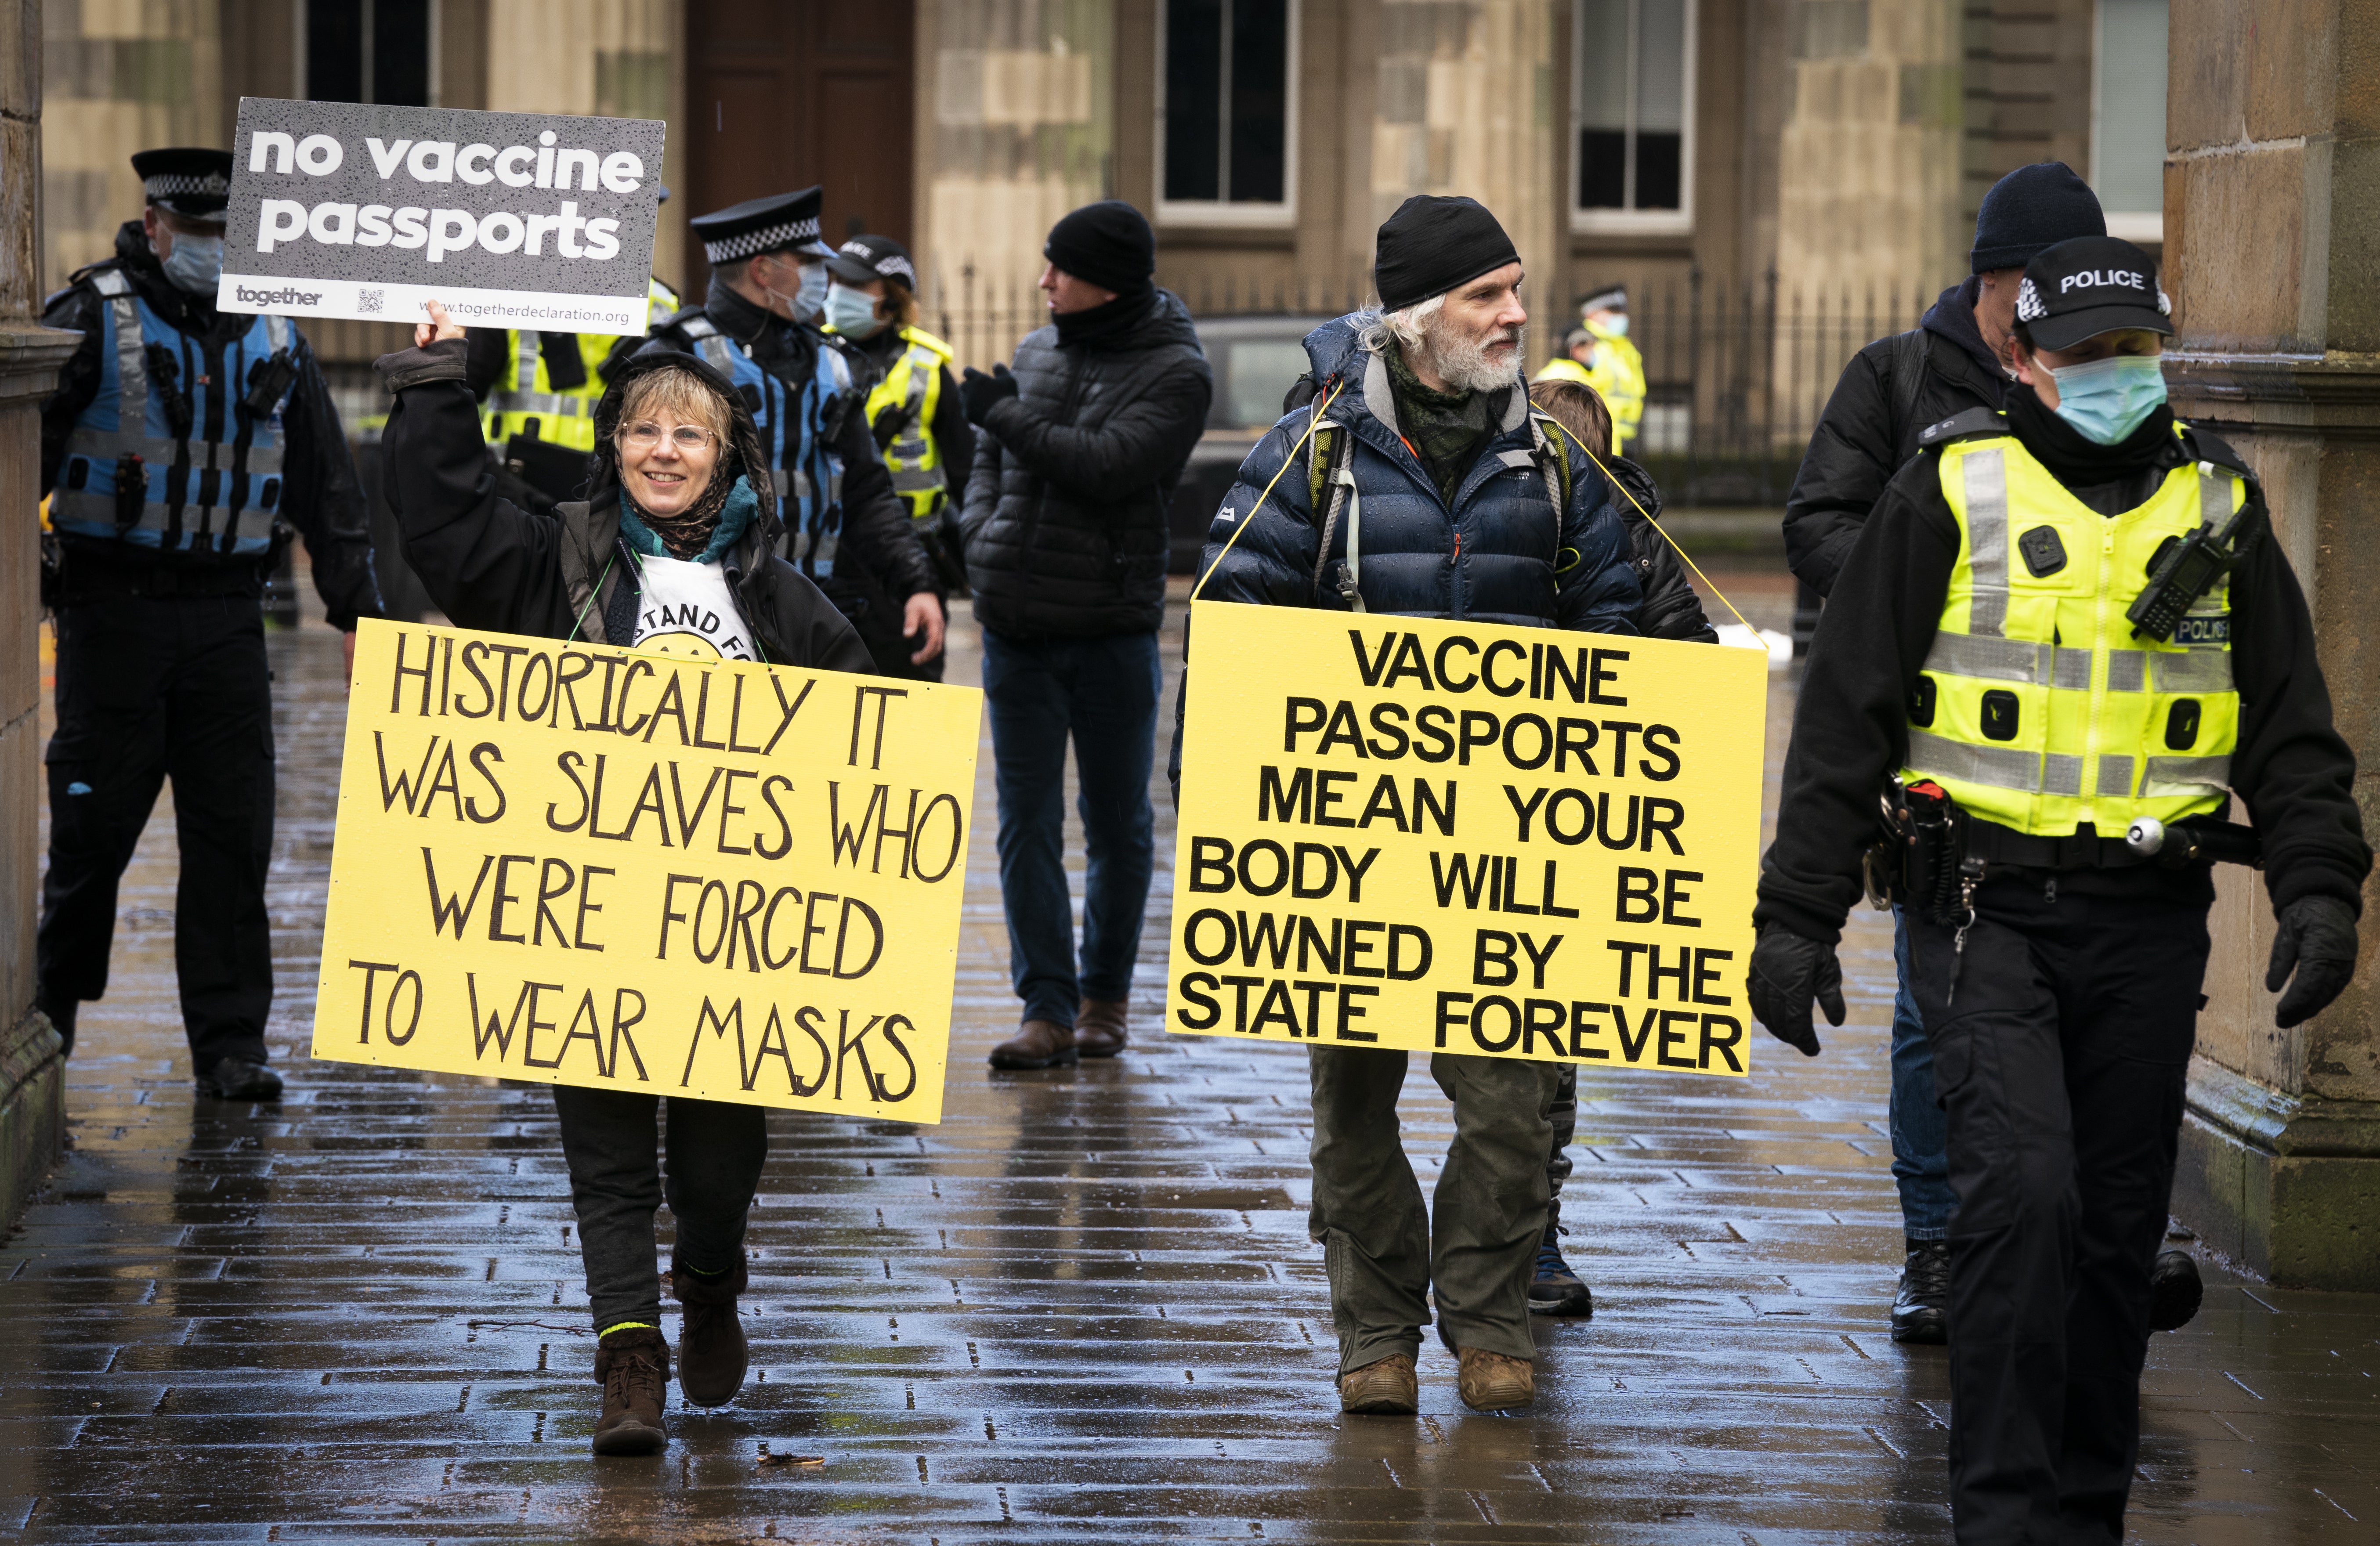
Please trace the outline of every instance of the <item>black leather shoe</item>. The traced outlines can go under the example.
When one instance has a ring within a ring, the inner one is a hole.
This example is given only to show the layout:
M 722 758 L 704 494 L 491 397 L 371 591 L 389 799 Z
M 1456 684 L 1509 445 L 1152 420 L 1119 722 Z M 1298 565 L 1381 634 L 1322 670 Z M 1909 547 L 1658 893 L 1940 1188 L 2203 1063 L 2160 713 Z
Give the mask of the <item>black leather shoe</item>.
M 2188 1323 L 2200 1310 L 2204 1293 L 2203 1282 L 2195 1259 L 2183 1250 L 2170 1250 L 2159 1253 L 2152 1271 L 2152 1299 L 2149 1322 L 2152 1331 L 2174 1331 Z
M 283 1083 L 279 1076 L 263 1064 L 235 1057 L 225 1057 L 194 1082 L 199 1096 L 232 1100 L 276 1102 L 283 1097 Z
M 1947 1241 L 1909 1239 L 1902 1277 L 1890 1312 L 1890 1335 L 1895 1342 L 1937 1345 L 1948 1344 L 1948 1304 L 1949 1297 L 1949 1254 Z

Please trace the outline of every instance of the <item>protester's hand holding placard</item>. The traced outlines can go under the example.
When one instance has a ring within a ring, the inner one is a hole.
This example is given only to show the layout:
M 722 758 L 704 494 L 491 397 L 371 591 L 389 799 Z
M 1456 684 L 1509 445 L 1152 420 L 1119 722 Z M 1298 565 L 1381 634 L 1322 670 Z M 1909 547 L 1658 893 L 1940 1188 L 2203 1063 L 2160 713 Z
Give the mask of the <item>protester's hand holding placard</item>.
M 1742 983 L 1749 956 L 1763 769 L 1767 664 L 1764 652 L 1642 638 L 1205 601 L 1193 604 L 1176 860 L 1167 1028 L 1178 1033 L 1742 1075 L 1750 1064 Z
M 243 98 L 237 116 L 219 309 L 399 321 L 426 320 L 425 301 L 436 297 L 461 324 L 617 335 L 644 332 L 665 126 L 654 121 Z
M 312 1051 L 322 1058 L 929 1122 L 940 1117 L 982 694 L 962 687 L 366 620 L 358 631 Z

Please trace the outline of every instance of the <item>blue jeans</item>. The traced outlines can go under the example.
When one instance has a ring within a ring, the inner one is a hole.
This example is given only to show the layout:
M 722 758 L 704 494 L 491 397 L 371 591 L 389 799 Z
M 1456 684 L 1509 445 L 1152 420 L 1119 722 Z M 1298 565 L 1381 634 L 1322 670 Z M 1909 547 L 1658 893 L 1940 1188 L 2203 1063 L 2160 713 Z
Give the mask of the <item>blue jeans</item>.
M 1900 908 L 1896 907 L 1895 945 L 1897 984 L 1890 1047 L 1889 1128 L 1893 1152 L 1892 1171 L 1899 1191 L 1907 1238 L 1937 1241 L 1948 1238 L 1955 1197 L 1948 1180 L 1947 1120 L 1935 1093 L 1933 1053 L 1909 981 L 1911 970 L 1908 927 Z
M 1153 867 L 1153 814 L 1148 795 L 1160 678 L 1156 634 L 1033 641 L 1012 640 L 985 629 L 983 672 L 994 747 L 999 825 L 998 850 L 1014 989 L 1024 1003 L 1024 1017 L 1073 1026 L 1081 998 L 1123 1001 L 1130 991 Z M 1079 974 L 1063 851 L 1063 772 L 1069 735 L 1074 741 L 1086 846 L 1086 890 Z

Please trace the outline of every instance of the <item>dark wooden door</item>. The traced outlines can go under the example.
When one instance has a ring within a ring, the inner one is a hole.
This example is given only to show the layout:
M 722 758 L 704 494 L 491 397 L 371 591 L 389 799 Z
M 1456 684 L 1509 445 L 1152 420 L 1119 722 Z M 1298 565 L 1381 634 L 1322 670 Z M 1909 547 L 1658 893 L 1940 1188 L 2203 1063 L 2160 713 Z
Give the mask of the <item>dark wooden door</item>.
M 686 9 L 687 51 L 688 188 L 674 203 L 686 219 L 765 194 L 820 184 L 825 187 L 822 236 L 831 246 L 864 231 L 909 241 L 912 212 L 915 0 L 690 0 Z M 699 298 L 709 279 L 698 243 L 687 241 L 688 298 Z

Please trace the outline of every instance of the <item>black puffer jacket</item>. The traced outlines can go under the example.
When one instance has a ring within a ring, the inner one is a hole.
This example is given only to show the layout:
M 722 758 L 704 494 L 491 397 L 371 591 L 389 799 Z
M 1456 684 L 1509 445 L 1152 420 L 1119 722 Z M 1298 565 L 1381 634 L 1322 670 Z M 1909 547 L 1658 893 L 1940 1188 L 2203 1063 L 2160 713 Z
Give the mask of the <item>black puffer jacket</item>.
M 1212 375 L 1183 303 L 1160 289 L 1145 313 L 1103 334 L 1062 343 L 1057 325 L 1038 329 L 1021 342 L 1013 363 L 1019 396 L 993 405 L 980 425 L 961 520 L 977 616 L 986 626 L 1014 638 L 1083 637 L 1155 631 L 1161 623 L 1170 545 L 1167 513 L 1183 467 L 1202 432 L 1212 393 Z
M 1638 463 L 1614 454 L 1605 464 L 1621 495 L 1614 501 L 1627 533 L 1643 597 L 1634 619 L 1638 632 L 1645 636 L 1695 642 L 1717 642 L 1718 635 L 1704 610 L 1678 551 L 1657 526 L 1662 509 L 1659 493 L 1649 474 Z
M 1913 332 L 1924 346 L 1924 370 L 1911 411 L 1909 384 L 1896 377 L 1899 365 L 1910 356 L 1911 334 L 1894 335 L 1865 345 L 1846 366 L 1816 427 L 1787 501 L 1783 524 L 1789 568 L 1822 596 L 1829 594 L 1870 512 L 1895 473 L 1919 452 L 1918 435 L 1925 427 L 1973 407 L 2001 410 L 2008 379 L 1981 337 L 1973 317 L 1980 284 L 1973 277 L 1942 294 Z
M 625 384 L 651 370 L 677 366 L 702 377 L 730 405 L 734 456 L 722 462 L 720 476 L 738 477 L 767 460 L 748 410 L 728 382 L 697 357 L 666 354 L 639 356 L 618 368 L 596 413 L 599 449 L 590 501 L 562 503 L 550 516 L 528 513 L 498 495 L 474 397 L 466 379 L 466 344 L 459 338 L 382 356 L 375 366 L 395 397 L 382 438 L 388 499 L 403 535 L 406 556 L 437 606 L 459 627 L 627 646 L 633 639 L 610 636 L 606 618 L 634 613 L 635 566 L 619 539 L 617 470 L 610 445 Z M 761 503 L 761 513 L 733 555 L 722 559 L 735 604 L 762 658 L 773 663 L 868 674 L 875 670 L 870 656 L 844 617 L 817 586 L 770 550 L 780 529 L 769 479 L 747 477 Z

